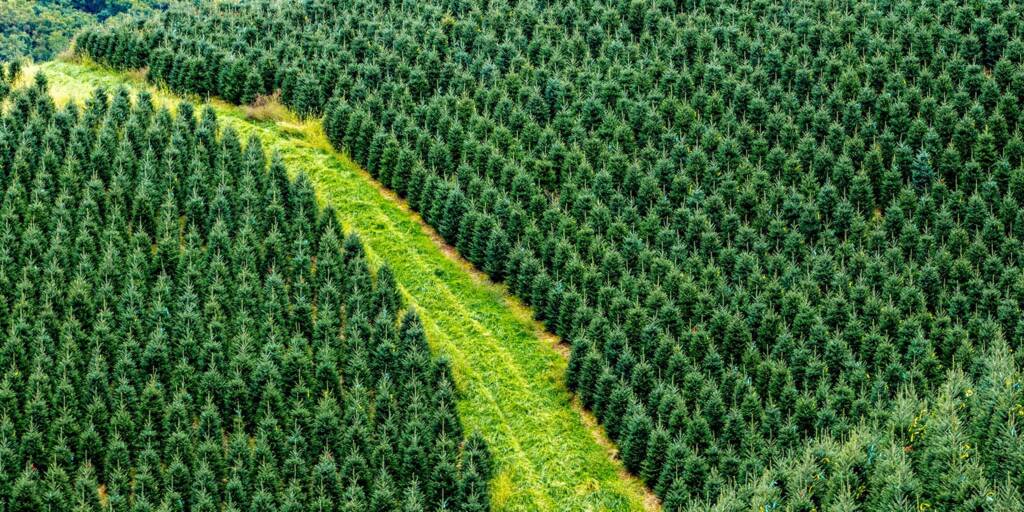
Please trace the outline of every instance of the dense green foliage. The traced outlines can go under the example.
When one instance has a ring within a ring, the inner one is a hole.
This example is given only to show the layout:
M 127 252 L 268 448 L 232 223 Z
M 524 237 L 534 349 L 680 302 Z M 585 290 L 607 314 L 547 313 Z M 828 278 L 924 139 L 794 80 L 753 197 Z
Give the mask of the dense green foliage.
M 624 462 L 662 497 L 666 508 L 778 509 L 1015 510 L 1022 507 L 1024 447 L 1017 424 L 1024 416 L 1021 367 L 1024 336 L 1024 138 L 1024 40 L 1020 5 L 988 1 L 628 1 L 571 0 L 563 2 L 322 0 L 308 2 L 176 7 L 154 22 L 83 34 L 78 49 L 115 67 L 149 67 L 149 77 L 176 90 L 218 95 L 238 103 L 275 91 L 300 114 L 323 114 L 329 140 L 400 194 L 467 258 L 528 302 L 549 328 L 573 344 L 567 380 L 619 444 Z
M 0 61 L 29 57 L 36 61 L 49 59 L 69 46 L 72 38 L 77 31 L 122 13 L 133 15 L 147 15 L 152 13 L 152 8 L 165 6 L 165 2 L 153 0 L 4 0 L 0 9 Z
M 358 237 L 343 232 L 332 209 L 320 210 L 308 178 L 289 180 L 279 158 L 268 164 L 258 138 L 242 145 L 232 129 L 220 129 L 213 110 L 206 108 L 197 121 L 192 105 L 181 103 L 175 117 L 142 94 L 133 101 L 126 91 L 96 92 L 83 107 L 56 108 L 47 93 L 45 78 L 38 74 L 34 86 L 11 93 L 0 124 L 0 333 L 0 511 L 112 510 L 127 511 L 486 510 L 492 460 L 477 434 L 465 438 L 454 406 L 455 392 L 447 361 L 432 357 L 416 312 L 404 311 L 395 280 L 386 266 L 373 275 Z

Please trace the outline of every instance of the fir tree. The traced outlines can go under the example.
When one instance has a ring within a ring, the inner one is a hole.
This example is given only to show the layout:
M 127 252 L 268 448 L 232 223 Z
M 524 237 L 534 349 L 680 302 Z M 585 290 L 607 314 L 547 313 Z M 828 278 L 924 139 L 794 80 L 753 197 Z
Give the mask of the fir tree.
M 911 181 L 913 185 L 919 192 L 927 190 L 934 179 L 934 171 L 932 167 L 928 153 L 922 149 L 917 155 L 911 167 Z

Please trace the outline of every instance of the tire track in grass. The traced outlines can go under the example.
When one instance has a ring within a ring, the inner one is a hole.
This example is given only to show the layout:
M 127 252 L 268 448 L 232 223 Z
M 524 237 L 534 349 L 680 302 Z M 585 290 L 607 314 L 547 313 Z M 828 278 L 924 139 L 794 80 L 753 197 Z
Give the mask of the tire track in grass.
M 498 466 L 492 485 L 494 511 L 611 511 L 656 510 L 658 505 L 635 478 L 629 477 L 611 456 L 599 427 L 593 427 L 564 387 L 565 352 L 531 320 L 528 310 L 460 258 L 402 201 L 384 189 L 348 159 L 328 146 L 318 122 L 304 122 L 294 119 L 255 122 L 246 119 L 243 109 L 214 100 L 213 105 L 221 122 L 236 129 L 243 139 L 254 133 L 268 151 L 277 151 L 291 170 L 303 170 L 315 184 L 320 202 L 334 206 L 346 228 L 359 232 L 373 266 L 388 263 L 408 300 L 422 315 L 432 348 L 450 358 L 459 392 L 458 409 L 466 429 L 480 431 L 488 441 Z M 174 106 L 180 98 L 140 82 L 137 74 L 118 73 L 87 64 L 53 62 L 34 67 L 47 73 L 55 98 L 82 100 L 97 86 L 116 87 L 120 85 L 151 91 L 157 104 Z

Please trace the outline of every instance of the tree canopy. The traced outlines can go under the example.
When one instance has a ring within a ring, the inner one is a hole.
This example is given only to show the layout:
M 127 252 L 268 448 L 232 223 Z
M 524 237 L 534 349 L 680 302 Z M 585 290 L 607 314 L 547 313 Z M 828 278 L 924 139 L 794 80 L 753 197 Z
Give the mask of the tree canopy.
M 318 0 L 177 6 L 154 20 L 87 32 L 78 39 L 79 51 L 117 67 L 148 67 L 148 78 L 176 90 L 215 95 L 236 103 L 274 92 L 302 115 L 322 115 L 328 139 L 406 200 L 462 254 L 531 305 L 536 317 L 573 346 L 566 380 L 619 445 L 626 467 L 643 477 L 669 510 L 825 509 L 1014 510 L 1021 508 L 1021 403 L 1024 201 L 1024 45 L 1021 6 L 1011 2 L 879 1 L 568 0 L 563 2 Z
M 389 268 L 371 269 L 357 234 L 344 232 L 333 210 L 318 206 L 311 183 L 303 174 L 292 180 L 280 159 L 265 154 L 257 137 L 242 142 L 232 129 L 220 129 L 214 110 L 181 103 L 174 112 L 155 105 L 147 94 L 98 90 L 82 105 L 56 106 L 47 91 L 46 78 L 37 74 L 33 86 L 11 91 L 0 116 L 0 355 L 0 509 L 10 511 L 72 510 L 157 511 L 441 510 L 482 511 L 489 505 L 490 455 L 481 436 L 464 432 L 455 409 L 457 393 L 447 359 L 432 356 L 418 313 L 404 305 Z M 8 85 L 14 70 L 7 67 L 0 77 Z

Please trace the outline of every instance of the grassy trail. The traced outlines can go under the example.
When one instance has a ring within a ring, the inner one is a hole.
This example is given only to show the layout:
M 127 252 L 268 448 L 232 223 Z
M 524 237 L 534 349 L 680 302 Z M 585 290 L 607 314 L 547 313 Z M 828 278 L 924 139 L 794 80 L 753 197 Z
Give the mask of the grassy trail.
M 259 136 L 266 150 L 279 152 L 291 170 L 306 171 L 316 187 L 320 201 L 336 208 L 346 228 L 360 233 L 374 266 L 385 262 L 392 268 L 407 300 L 422 314 L 433 350 L 450 356 L 460 396 L 458 408 L 466 429 L 483 433 L 500 465 L 492 485 L 494 511 L 624 511 L 657 509 L 657 504 L 636 479 L 626 476 L 620 463 L 613 460 L 603 432 L 573 403 L 562 381 L 566 362 L 559 346 L 530 317 L 529 311 L 459 257 L 404 204 L 343 155 L 330 148 L 318 122 L 249 120 L 242 108 L 213 101 L 221 122 L 236 129 L 244 140 L 251 135 Z M 45 72 L 57 102 L 85 99 L 96 86 L 149 89 L 157 103 L 172 106 L 181 99 L 143 84 L 138 77 L 80 64 L 49 62 L 33 68 Z

